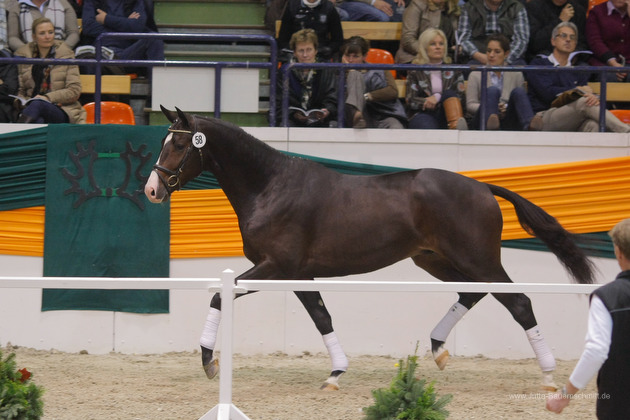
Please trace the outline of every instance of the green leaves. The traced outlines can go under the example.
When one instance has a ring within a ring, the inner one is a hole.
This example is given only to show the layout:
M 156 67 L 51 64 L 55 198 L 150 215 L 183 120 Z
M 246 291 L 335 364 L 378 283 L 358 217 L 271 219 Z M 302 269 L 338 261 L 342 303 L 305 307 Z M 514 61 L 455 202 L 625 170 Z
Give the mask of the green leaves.
M 414 354 L 413 356 L 408 356 L 406 362 L 401 359 L 398 364 L 398 371 L 389 388 L 373 390 L 374 405 L 364 408 L 365 420 L 396 420 L 400 419 L 411 420 L 442 420 L 447 418 L 449 413 L 445 410 L 445 406 L 452 400 L 451 394 L 438 398 L 432 381 L 426 386 L 426 380 L 415 378 L 418 356 Z
M 17 419 L 32 420 L 36 420 L 40 418 L 43 413 L 43 404 L 41 397 L 43 390 L 30 381 L 31 373 L 24 368 L 17 371 L 15 359 L 15 352 L 10 354 L 4 359 L 0 348 L 0 419 L 7 420 Z

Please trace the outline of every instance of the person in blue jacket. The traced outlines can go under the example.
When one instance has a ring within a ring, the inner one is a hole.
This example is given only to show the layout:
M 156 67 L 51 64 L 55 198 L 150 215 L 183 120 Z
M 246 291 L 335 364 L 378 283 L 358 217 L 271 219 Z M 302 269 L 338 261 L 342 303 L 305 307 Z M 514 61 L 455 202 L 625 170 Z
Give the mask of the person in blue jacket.
M 101 34 L 105 32 L 132 33 L 158 32 L 151 14 L 151 9 L 149 0 L 85 0 L 83 4 L 82 19 L 83 31 L 82 36 L 90 44 Z M 164 45 L 162 40 L 154 39 L 105 39 L 102 45 L 113 50 L 115 55 L 115 59 L 132 60 L 164 60 Z

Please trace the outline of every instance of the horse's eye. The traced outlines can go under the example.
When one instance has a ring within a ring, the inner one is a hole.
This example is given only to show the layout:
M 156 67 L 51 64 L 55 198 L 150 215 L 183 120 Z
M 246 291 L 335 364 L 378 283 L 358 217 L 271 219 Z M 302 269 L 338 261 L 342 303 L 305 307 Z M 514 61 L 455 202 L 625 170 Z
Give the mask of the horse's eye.
M 173 143 L 175 148 L 177 151 L 181 151 L 185 149 L 186 147 L 186 146 L 185 142 L 181 141 L 177 141 Z

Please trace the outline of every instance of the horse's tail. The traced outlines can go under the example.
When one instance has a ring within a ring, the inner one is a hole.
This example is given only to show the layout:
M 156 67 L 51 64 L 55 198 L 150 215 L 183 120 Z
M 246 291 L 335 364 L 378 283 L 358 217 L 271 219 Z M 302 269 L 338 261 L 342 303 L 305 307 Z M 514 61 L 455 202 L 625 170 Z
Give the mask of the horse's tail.
M 526 232 L 541 239 L 554 254 L 578 283 L 591 285 L 594 281 L 594 270 L 593 265 L 582 249 L 578 247 L 573 234 L 564 229 L 556 219 L 541 208 L 514 192 L 499 186 L 487 184 L 492 193 L 511 202 L 515 209 L 520 224 Z

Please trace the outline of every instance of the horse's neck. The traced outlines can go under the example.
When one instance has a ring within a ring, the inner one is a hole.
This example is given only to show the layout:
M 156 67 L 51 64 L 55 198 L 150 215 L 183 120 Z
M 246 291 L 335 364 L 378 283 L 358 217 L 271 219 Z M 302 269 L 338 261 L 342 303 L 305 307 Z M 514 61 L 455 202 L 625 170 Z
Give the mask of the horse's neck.
M 266 189 L 270 183 L 274 181 L 279 169 L 284 167 L 283 161 L 288 159 L 285 155 L 251 136 L 246 134 L 235 137 L 228 136 L 218 137 L 220 140 L 210 146 L 210 156 L 208 168 L 213 174 L 239 216 L 247 212 L 256 196 Z

